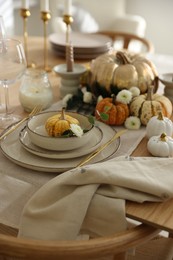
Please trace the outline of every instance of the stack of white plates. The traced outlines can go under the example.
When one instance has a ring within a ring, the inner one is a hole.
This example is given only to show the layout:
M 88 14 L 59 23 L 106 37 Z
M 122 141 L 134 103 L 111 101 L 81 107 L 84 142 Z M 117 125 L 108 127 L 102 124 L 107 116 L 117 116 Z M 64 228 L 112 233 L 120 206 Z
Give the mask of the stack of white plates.
M 110 50 L 112 46 L 112 42 L 111 38 L 107 37 L 108 36 L 98 34 L 80 33 L 72 32 L 70 35 L 70 42 L 72 43 L 74 51 L 74 59 L 93 59 L 100 55 L 105 53 L 109 51 Z M 49 36 L 49 40 L 53 49 L 57 55 L 64 58 L 65 57 L 66 49 L 66 34 L 62 33 L 56 34 L 58 33 L 54 33 Z

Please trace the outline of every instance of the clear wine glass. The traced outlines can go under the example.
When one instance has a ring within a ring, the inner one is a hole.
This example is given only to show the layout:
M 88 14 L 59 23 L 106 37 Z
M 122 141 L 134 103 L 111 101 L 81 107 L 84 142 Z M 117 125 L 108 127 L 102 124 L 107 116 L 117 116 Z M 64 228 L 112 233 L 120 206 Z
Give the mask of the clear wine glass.
M 0 112 L 1 114 L 4 110 L 4 104 L 2 103 L 2 99 L 1 88 L 0 90 Z
M 3 16 L 0 15 L 0 38 L 3 42 L 6 37 L 5 26 L 4 25 Z M 2 102 L 2 97 L 1 88 L 0 90 L 0 114 L 3 110 L 4 112 L 4 104 Z
M 1 83 L 4 88 L 5 94 L 5 112 L 4 114 L 0 114 L 0 128 L 5 128 L 14 123 L 20 120 L 19 116 L 9 112 L 9 93 L 8 89 L 9 85 L 15 83 L 23 74 L 26 68 L 26 60 L 25 56 L 24 49 L 21 42 L 15 39 L 6 39 L 1 38 L 0 41 L 0 85 Z

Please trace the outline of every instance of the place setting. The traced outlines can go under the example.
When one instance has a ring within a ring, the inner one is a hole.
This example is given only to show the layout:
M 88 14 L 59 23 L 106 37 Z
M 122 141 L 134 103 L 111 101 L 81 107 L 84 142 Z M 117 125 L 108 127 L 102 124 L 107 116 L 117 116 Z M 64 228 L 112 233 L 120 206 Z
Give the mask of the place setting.
M 61 111 L 44 111 L 30 117 L 27 122 L 23 122 L 15 128 L 12 127 L 10 133 L 5 134 L 11 129 L 4 131 L 4 133 L 1 142 L 1 151 L 7 158 L 16 164 L 26 168 L 38 171 L 51 172 L 55 172 L 60 173 L 76 167 L 82 162 L 85 161 L 86 157 L 92 153 L 94 153 L 111 140 L 117 133 L 117 131 L 111 127 L 101 122 L 96 121 L 95 126 L 88 122 L 88 117 L 78 113 L 66 111 L 65 117 L 70 117 L 78 121 L 80 125 L 75 125 L 81 128 L 83 132 L 82 136 L 77 136 L 73 135 L 68 137 L 54 136 L 49 135 L 46 131 L 46 121 L 51 120 L 52 117 L 56 118 L 56 123 L 65 123 L 60 118 L 63 110 Z M 89 161 L 91 163 L 95 163 L 106 160 L 115 154 L 120 146 L 120 137 L 118 136 L 112 142 Z

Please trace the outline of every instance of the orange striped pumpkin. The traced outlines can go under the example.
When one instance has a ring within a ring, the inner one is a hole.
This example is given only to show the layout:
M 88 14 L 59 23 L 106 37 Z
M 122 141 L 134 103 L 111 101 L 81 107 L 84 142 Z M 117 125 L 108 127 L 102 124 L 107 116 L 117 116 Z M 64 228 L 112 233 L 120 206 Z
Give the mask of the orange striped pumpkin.
M 129 115 L 129 109 L 128 105 L 115 101 L 113 97 L 111 98 L 105 98 L 100 101 L 96 106 L 95 111 L 95 115 L 96 119 L 101 121 L 109 125 L 122 125 L 125 121 L 126 119 Z M 105 115 L 105 120 L 104 118 Z

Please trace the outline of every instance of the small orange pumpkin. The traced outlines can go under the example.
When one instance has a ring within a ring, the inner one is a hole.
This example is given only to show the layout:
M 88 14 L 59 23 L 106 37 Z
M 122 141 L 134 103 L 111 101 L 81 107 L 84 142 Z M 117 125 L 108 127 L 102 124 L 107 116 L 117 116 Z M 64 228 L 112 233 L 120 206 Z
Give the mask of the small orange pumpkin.
M 100 101 L 96 106 L 95 111 L 95 115 L 96 119 L 105 123 L 109 125 L 122 125 L 125 121 L 126 119 L 129 115 L 129 110 L 128 105 L 115 101 L 115 98 L 113 97 L 111 98 L 105 98 Z M 105 117 L 103 116 L 104 114 L 105 116 Z

